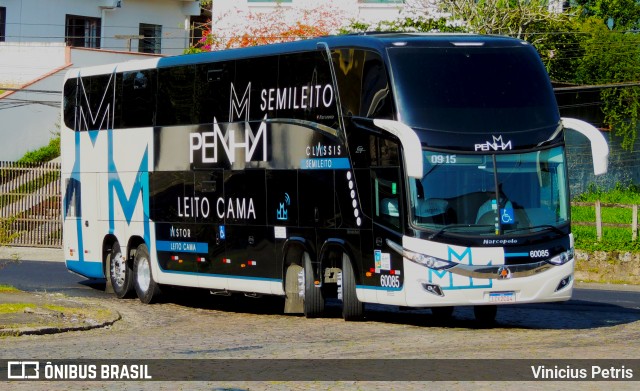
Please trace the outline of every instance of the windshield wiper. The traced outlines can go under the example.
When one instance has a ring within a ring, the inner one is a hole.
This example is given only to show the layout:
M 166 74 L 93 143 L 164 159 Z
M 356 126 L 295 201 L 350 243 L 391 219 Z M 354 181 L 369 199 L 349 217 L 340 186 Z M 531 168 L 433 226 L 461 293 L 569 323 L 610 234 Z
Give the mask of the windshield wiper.
M 554 225 L 547 224 L 543 224 L 543 225 L 532 226 L 528 227 L 523 227 L 511 229 L 506 230 L 509 232 L 512 232 L 528 230 L 541 229 L 550 229 L 555 232 L 563 235 L 566 233 Z
M 446 231 L 450 229 L 459 228 L 469 228 L 488 227 L 492 228 L 495 226 L 491 225 L 486 225 L 466 224 L 453 224 L 442 227 L 439 231 L 438 231 L 434 233 L 427 238 L 428 240 L 432 240 L 437 237 L 439 236 Z

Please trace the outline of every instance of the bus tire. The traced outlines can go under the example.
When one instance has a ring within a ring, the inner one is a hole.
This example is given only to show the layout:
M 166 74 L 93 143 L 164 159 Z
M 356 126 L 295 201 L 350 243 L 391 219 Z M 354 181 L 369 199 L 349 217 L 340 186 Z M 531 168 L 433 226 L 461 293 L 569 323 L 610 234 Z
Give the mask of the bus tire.
M 300 293 L 300 289 L 298 279 L 299 273 L 303 271 L 303 268 L 297 264 L 291 264 L 287 269 L 285 275 L 285 300 L 284 313 L 304 313 L 304 300 Z
M 117 297 L 121 299 L 130 296 L 133 286 L 133 273 L 130 262 L 127 259 L 122 253 L 119 243 L 115 242 L 112 247 L 111 252 L 107 254 L 107 263 L 109 266 L 110 279 L 113 290 Z
M 141 302 L 148 304 L 152 303 L 157 299 L 160 294 L 160 289 L 158 284 L 154 281 L 151 267 L 151 263 L 149 253 L 146 244 L 140 244 L 137 248 L 133 266 L 134 274 L 134 284 L 136 293 Z
M 342 281 L 342 313 L 344 321 L 359 321 L 363 319 L 364 315 L 364 303 L 360 302 L 357 297 L 356 290 L 355 273 L 349 257 L 345 254 L 343 254 L 342 261 L 342 271 L 341 275 Z
M 474 308 L 474 316 L 477 323 L 482 326 L 485 327 L 493 325 L 495 321 L 497 313 L 497 305 L 475 305 Z
M 321 316 L 324 311 L 325 301 L 320 287 L 316 287 L 314 282 L 315 280 L 310 257 L 308 253 L 304 252 L 303 256 L 304 270 L 304 315 L 308 318 L 313 318 Z

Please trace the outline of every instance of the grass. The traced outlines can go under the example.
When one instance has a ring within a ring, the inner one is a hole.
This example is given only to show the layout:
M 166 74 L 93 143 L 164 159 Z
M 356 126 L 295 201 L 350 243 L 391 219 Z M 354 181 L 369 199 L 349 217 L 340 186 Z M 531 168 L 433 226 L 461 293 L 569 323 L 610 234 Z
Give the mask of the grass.
M 596 227 L 572 225 L 572 231 L 576 241 L 575 246 L 579 249 L 590 252 L 597 251 L 623 251 L 640 252 L 640 240 L 633 241 L 631 228 L 632 212 L 631 208 L 618 208 L 602 207 L 602 222 L 607 223 L 628 224 L 628 227 L 603 227 L 603 236 L 601 241 L 597 241 Z M 618 184 L 612 189 L 607 191 L 590 186 L 588 191 L 575 198 L 574 201 L 591 203 L 599 200 L 603 203 L 610 203 L 631 205 L 640 203 L 640 187 L 634 185 L 624 186 Z M 595 223 L 595 206 L 572 206 L 571 210 L 573 222 L 586 222 Z
M 112 312 L 106 309 L 93 307 L 68 307 L 59 305 L 51 304 L 19 303 L 0 303 L 0 316 L 2 316 L 2 322 L 0 322 L 0 338 L 18 334 L 14 329 L 40 327 L 51 328 L 82 327 L 88 324 L 98 324 L 113 319 L 114 315 Z M 33 311 L 26 311 L 27 307 Z
M 12 286 L 6 285 L 0 285 L 0 293 L 13 293 L 18 292 L 20 291 L 16 288 Z

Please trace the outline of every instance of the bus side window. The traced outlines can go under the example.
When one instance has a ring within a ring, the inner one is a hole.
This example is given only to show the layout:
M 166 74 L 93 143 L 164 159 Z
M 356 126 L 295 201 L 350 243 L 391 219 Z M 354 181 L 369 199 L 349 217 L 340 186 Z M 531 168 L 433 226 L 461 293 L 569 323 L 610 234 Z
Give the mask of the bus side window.
M 75 123 L 76 119 L 77 97 L 78 82 L 78 78 L 71 78 L 66 81 L 64 86 L 63 105 L 63 115 L 64 123 L 66 127 L 71 129 L 76 130 L 76 125 Z
M 78 79 L 79 82 L 77 92 L 75 131 L 91 131 L 111 129 L 114 127 L 113 118 L 113 107 L 112 103 L 116 94 L 116 74 L 101 75 L 84 77 Z
M 65 218 L 68 217 L 78 218 L 81 217 L 81 190 L 80 181 L 72 178 L 65 179 L 65 191 L 64 208 Z
M 189 125 L 196 123 L 194 102 L 195 86 L 195 66 L 181 66 L 163 69 L 158 70 L 158 97 L 156 126 Z
M 390 167 L 388 168 L 375 168 L 371 170 L 374 201 L 374 212 L 377 221 L 382 224 L 391 228 L 398 229 L 401 227 L 402 204 L 401 200 L 400 191 L 401 184 L 400 179 L 400 172 L 398 167 Z
M 364 51 L 352 49 L 340 49 L 333 52 L 333 59 L 342 107 L 343 114 L 348 117 L 353 116 L 358 116 L 360 104 L 364 57 Z
M 153 126 L 154 119 L 154 115 L 156 108 L 155 98 L 156 92 L 155 90 L 156 70 L 137 70 L 139 71 L 124 72 L 122 75 L 122 85 L 121 104 L 119 108 L 122 112 L 121 121 L 118 127 L 146 127 Z
M 362 94 L 360 111 L 360 115 L 368 118 L 389 119 L 393 119 L 393 114 L 392 101 L 389 83 L 384 63 L 378 54 L 373 52 L 366 52 L 366 57 L 364 63 L 362 79 Z

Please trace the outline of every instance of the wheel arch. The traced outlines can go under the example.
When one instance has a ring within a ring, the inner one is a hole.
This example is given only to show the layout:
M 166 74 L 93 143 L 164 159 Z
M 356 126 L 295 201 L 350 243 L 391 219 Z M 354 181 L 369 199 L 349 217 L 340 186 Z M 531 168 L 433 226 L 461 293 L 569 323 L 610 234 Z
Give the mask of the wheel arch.
M 296 237 L 294 236 L 287 239 L 283 246 L 283 260 L 281 273 L 283 277 L 282 279 L 283 289 L 285 289 L 285 277 L 288 266 L 295 264 L 302 267 L 304 262 L 303 257 L 304 252 L 308 253 L 311 258 L 312 264 L 315 264 L 316 254 L 309 242 L 303 237 Z M 314 269 L 314 275 L 316 274 Z
M 116 236 L 112 234 L 108 234 L 103 238 L 102 251 L 102 259 L 101 257 L 102 265 L 102 269 L 103 273 L 107 278 L 107 258 L 108 254 L 112 251 L 113 246 L 118 240 Z
M 138 246 L 142 244 L 147 244 L 148 247 L 148 245 L 142 237 L 135 235 L 129 238 L 127 245 L 127 258 L 128 262 L 133 262 Z
M 320 252 L 319 272 L 329 267 L 336 267 L 342 270 L 342 263 L 341 265 L 342 258 L 338 259 L 336 264 L 332 263 L 334 262 L 331 257 L 332 253 L 336 251 L 341 252 L 349 258 L 356 277 L 357 278 L 356 283 L 359 283 L 362 275 L 361 270 L 361 265 L 355 260 L 357 259 L 352 249 L 345 240 L 337 238 L 329 238 L 322 244 Z

